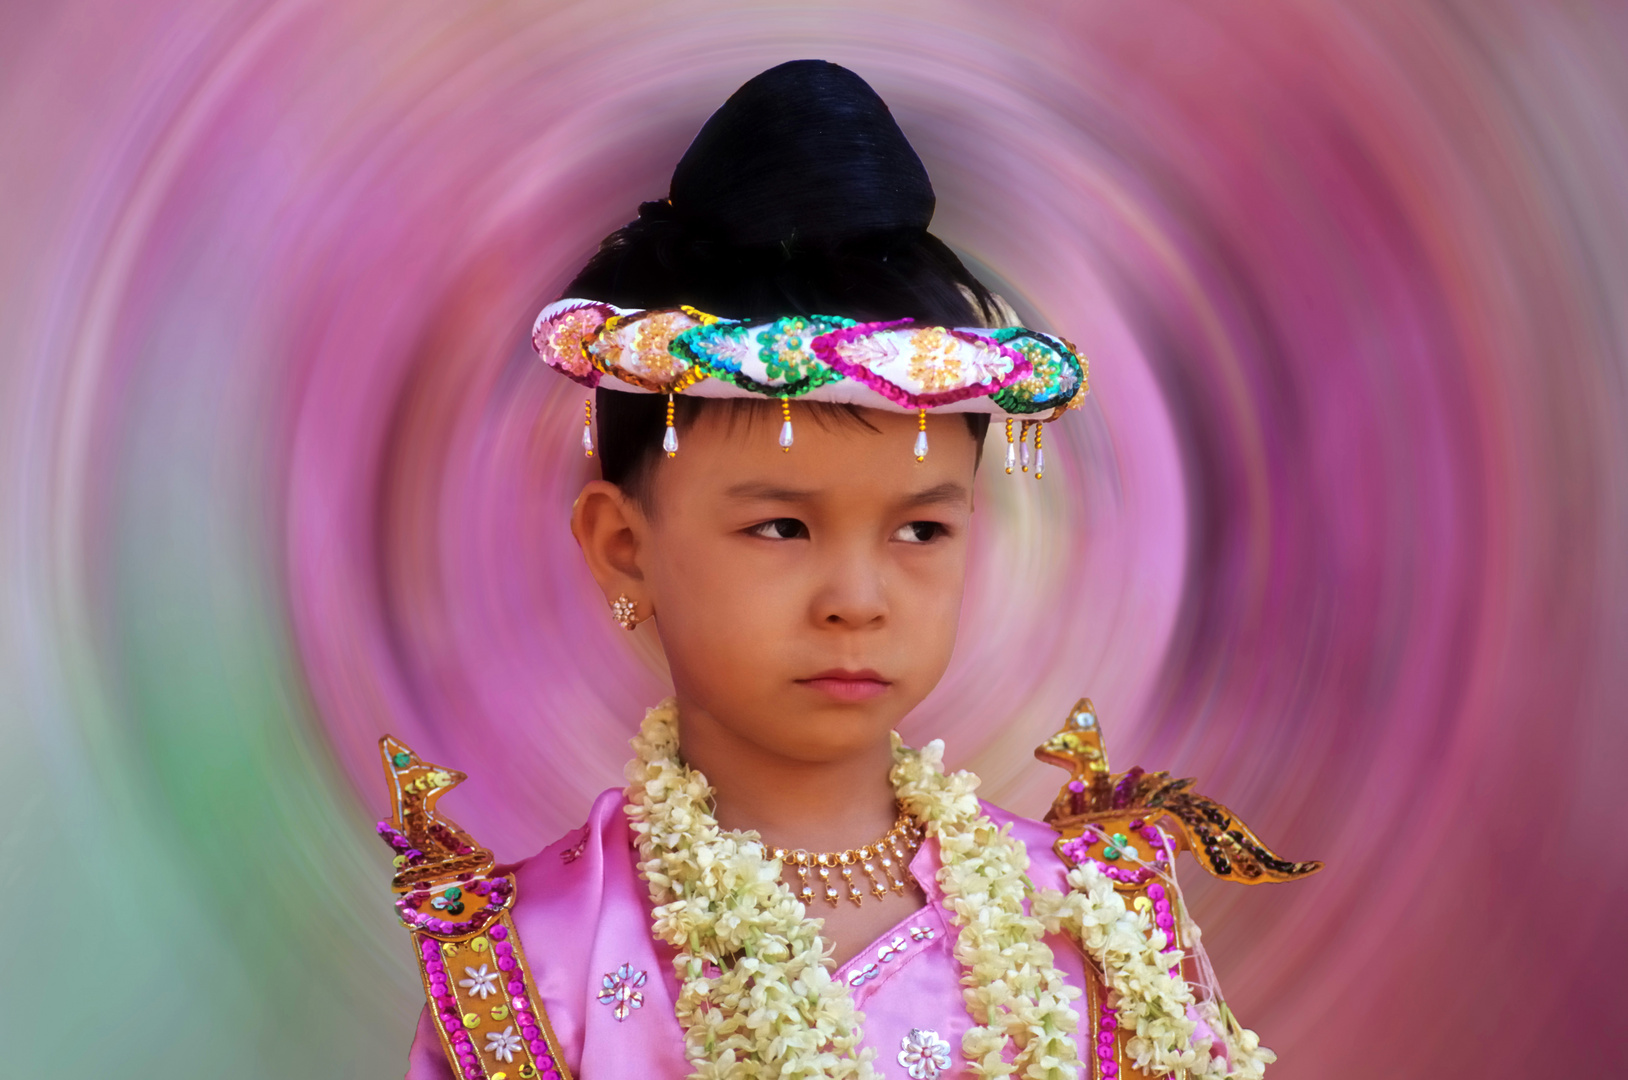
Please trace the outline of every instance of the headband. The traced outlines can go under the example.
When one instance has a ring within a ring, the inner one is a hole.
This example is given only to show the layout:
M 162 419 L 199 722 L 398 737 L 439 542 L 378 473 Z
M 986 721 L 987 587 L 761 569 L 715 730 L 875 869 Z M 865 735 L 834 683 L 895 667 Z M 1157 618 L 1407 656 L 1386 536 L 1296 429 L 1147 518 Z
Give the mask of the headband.
M 920 424 L 913 451 L 918 461 L 926 458 L 926 411 L 981 412 L 1006 417 L 1009 474 L 1020 459 L 1025 473 L 1029 465 L 1028 430 L 1034 425 L 1037 479 L 1044 469 L 1039 426 L 1079 406 L 1088 390 L 1086 363 L 1067 340 L 1023 327 L 955 328 L 918 324 L 910 319 L 863 323 L 837 316 L 795 315 L 766 321 L 723 319 L 687 306 L 663 309 L 624 309 L 600 301 L 565 298 L 546 307 L 537 317 L 531 340 L 540 357 L 553 368 L 587 387 L 668 395 L 667 424 L 662 447 L 670 457 L 678 452 L 672 396 L 779 399 L 784 413 L 779 445 L 789 451 L 793 441 L 790 406 L 791 398 L 919 414 Z M 591 402 L 585 404 L 583 451 L 592 457 Z M 1022 438 L 1013 443 L 1012 420 L 1022 420 Z

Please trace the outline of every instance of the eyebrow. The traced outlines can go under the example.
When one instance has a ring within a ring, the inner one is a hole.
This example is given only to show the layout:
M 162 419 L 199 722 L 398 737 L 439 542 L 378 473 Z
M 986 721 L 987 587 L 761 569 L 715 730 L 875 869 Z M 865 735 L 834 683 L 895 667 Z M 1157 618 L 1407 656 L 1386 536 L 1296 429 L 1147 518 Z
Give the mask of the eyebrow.
M 724 495 L 733 499 L 804 503 L 811 501 L 819 495 L 812 490 L 788 488 L 760 482 L 749 481 L 734 485 L 727 489 Z M 958 504 L 968 500 L 970 496 L 967 486 L 953 481 L 947 481 L 905 496 L 901 501 L 903 506 L 918 506 L 940 504 Z

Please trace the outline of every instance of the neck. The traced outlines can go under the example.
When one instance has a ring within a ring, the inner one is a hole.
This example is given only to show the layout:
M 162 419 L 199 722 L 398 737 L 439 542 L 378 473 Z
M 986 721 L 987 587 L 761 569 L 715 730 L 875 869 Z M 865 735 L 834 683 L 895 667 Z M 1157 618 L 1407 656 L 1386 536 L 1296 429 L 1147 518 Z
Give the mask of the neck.
M 814 852 L 846 850 L 870 843 L 885 834 L 897 820 L 897 810 L 890 772 L 893 762 L 890 737 L 885 731 L 874 741 L 836 759 L 813 762 L 794 759 L 744 739 L 680 697 L 679 702 L 680 751 L 685 764 L 703 774 L 714 791 L 715 817 L 723 829 L 756 830 L 766 845 Z

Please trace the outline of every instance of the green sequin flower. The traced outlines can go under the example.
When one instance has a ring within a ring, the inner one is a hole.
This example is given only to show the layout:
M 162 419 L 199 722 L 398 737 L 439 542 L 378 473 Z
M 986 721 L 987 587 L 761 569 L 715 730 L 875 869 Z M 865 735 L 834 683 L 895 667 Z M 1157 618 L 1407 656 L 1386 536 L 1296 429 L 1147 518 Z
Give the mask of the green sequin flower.
M 769 377 L 787 383 L 795 382 L 805 377 L 814 358 L 804 347 L 802 335 L 808 328 L 808 323 L 800 317 L 780 320 L 758 334 L 759 356 Z

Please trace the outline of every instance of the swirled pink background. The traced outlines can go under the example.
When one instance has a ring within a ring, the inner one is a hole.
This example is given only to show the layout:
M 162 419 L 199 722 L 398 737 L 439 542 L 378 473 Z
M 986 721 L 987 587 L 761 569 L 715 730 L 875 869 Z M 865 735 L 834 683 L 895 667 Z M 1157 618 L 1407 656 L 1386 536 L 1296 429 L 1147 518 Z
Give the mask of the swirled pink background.
M 1186 878 L 1230 1002 L 1281 1056 L 1277 1078 L 1614 1075 L 1628 1065 L 1617 1027 L 1628 861 L 1614 831 L 1628 700 L 1628 321 L 1628 18 L 1620 5 L 1444 2 L 1269 5 L 871 0 L 863 4 L 72 0 L 0 11 L 0 484 L 4 485 L 6 846 L 14 906 L 0 1044 L 8 1075 L 393 1076 L 402 1068 L 417 992 L 370 823 L 384 808 L 374 742 L 386 730 L 474 777 L 445 807 L 507 859 L 526 855 L 580 820 L 593 793 L 616 782 L 639 711 L 663 692 L 658 660 L 615 629 L 577 560 L 565 516 L 587 466 L 575 448 L 581 394 L 536 366 L 525 331 L 599 239 L 654 196 L 702 119 L 744 79 L 779 60 L 816 55 L 850 65 L 879 88 L 926 161 L 940 196 L 935 226 L 1032 320 L 1070 336 L 1093 360 L 1090 404 L 1049 433 L 1046 480 L 983 477 L 975 570 L 956 667 L 906 732 L 943 738 L 1000 803 L 1037 816 L 1059 777 L 1028 756 L 1082 692 L 1098 701 L 1116 761 L 1192 774 L 1286 855 L 1330 864 L 1306 883 L 1249 889 Z

